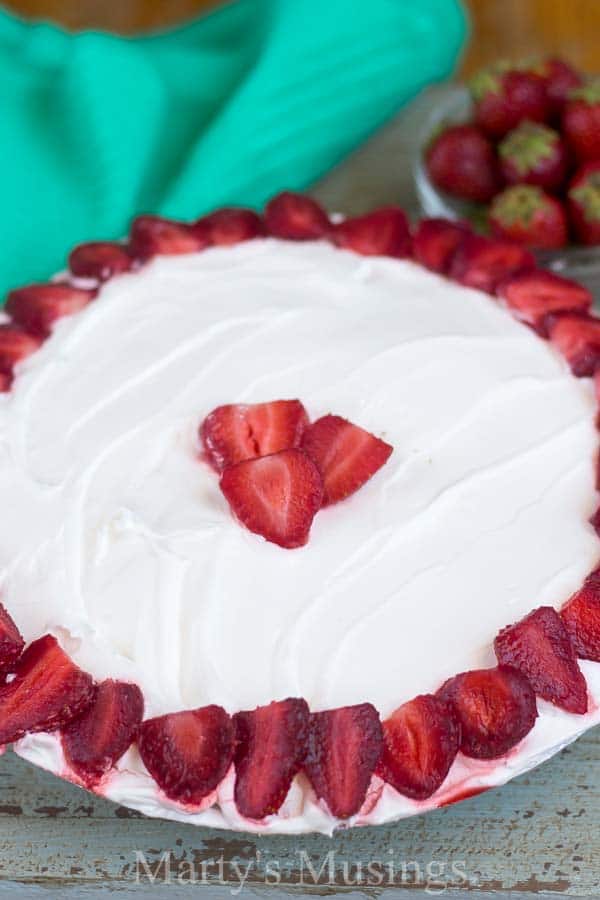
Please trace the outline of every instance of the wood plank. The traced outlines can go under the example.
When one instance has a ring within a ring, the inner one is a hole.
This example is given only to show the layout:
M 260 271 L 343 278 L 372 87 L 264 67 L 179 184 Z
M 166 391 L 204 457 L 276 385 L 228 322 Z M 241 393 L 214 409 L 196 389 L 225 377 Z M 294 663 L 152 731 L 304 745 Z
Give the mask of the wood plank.
M 543 766 L 503 788 L 428 815 L 386 827 L 358 829 L 340 833 L 330 840 L 317 835 L 293 837 L 247 835 L 201 829 L 142 817 L 100 799 L 89 797 L 74 785 L 64 784 L 8 753 L 0 761 L 0 883 L 61 887 L 99 885 L 123 888 L 153 882 L 176 884 L 194 878 L 200 883 L 238 885 L 243 876 L 248 887 L 261 888 L 269 878 L 269 871 L 278 873 L 282 887 L 314 886 L 350 888 L 361 866 L 363 882 L 382 877 L 380 889 L 409 888 L 422 891 L 442 886 L 466 892 L 531 894 L 542 891 L 583 896 L 598 896 L 598 836 L 600 832 L 600 728 Z
M 473 22 L 472 38 L 464 60 L 463 71 L 468 74 L 499 57 L 515 58 L 528 57 L 534 54 L 563 53 L 578 65 L 590 71 L 600 71 L 600 42 L 596 39 L 600 29 L 600 4 L 591 0 L 465 0 Z M 26 16 L 56 19 L 74 30 L 95 27 L 126 34 L 168 26 L 197 17 L 223 0 L 148 0 L 120 0 L 111 4 L 101 0 L 8 0 L 7 5 Z M 314 24 L 307 21 L 307 28 Z
M 173 26 L 196 18 L 219 4 L 219 0 L 171 0 L 167 3 L 162 0 L 118 0 L 118 2 L 106 2 L 106 0 L 8 0 L 6 5 L 20 14 L 27 17 L 56 20 L 71 30 L 81 30 L 87 28 L 97 28 L 124 34 L 131 34 Z
M 468 74 L 498 58 L 506 58 L 514 60 L 552 54 L 563 55 L 585 71 L 600 72 L 600 4 L 594 0 L 465 0 L 472 17 L 472 37 L 462 67 L 463 73 Z

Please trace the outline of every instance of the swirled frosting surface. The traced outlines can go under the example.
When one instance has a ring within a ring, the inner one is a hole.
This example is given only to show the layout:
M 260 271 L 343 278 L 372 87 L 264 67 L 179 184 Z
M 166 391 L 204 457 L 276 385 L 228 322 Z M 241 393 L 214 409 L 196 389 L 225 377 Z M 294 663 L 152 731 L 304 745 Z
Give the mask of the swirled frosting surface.
M 447 282 L 408 261 L 364 259 L 321 243 L 297 244 L 264 240 L 177 258 L 158 258 L 138 273 L 114 278 L 84 312 L 60 322 L 44 348 L 23 364 L 13 392 L 0 399 L 0 560 L 3 599 L 29 640 L 49 630 L 57 634 L 79 664 L 96 675 L 132 678 L 144 689 L 149 714 L 219 702 L 231 712 L 290 695 L 304 696 L 314 710 L 370 699 L 384 716 L 412 695 L 436 689 L 448 675 L 493 662 L 491 643 L 498 629 L 540 604 L 561 605 L 599 559 L 599 542 L 587 521 L 596 504 L 593 465 L 596 443 L 593 396 L 588 380 L 575 380 L 552 347 L 516 322 L 488 296 Z M 386 439 L 395 449 L 387 464 L 357 495 L 317 515 L 308 546 L 288 552 L 246 531 L 233 519 L 214 474 L 199 457 L 198 425 L 217 404 L 301 398 L 312 418 L 334 411 Z
M 138 274 L 117 278 L 85 312 L 61 323 L 51 341 L 27 365 L 14 394 L 3 401 L 0 494 L 10 511 L 0 526 L 4 597 L 29 637 L 63 626 L 80 643 L 75 657 L 100 675 L 122 665 L 141 683 L 157 712 L 215 701 L 233 711 L 287 695 L 301 695 L 317 708 L 369 699 L 385 714 L 415 693 L 434 689 L 447 675 L 488 661 L 490 642 L 498 628 L 537 604 L 562 602 L 583 579 L 598 555 L 598 541 L 586 520 L 595 507 L 592 460 L 596 441 L 590 386 L 571 377 L 556 353 L 482 294 L 454 286 L 408 262 L 362 259 L 326 246 L 256 241 L 237 248 L 157 261 Z M 308 546 L 288 552 L 244 530 L 232 517 L 214 473 L 199 458 L 197 426 L 214 405 L 300 396 L 312 418 L 333 410 L 383 437 L 395 447 L 389 463 L 358 494 L 316 517 Z

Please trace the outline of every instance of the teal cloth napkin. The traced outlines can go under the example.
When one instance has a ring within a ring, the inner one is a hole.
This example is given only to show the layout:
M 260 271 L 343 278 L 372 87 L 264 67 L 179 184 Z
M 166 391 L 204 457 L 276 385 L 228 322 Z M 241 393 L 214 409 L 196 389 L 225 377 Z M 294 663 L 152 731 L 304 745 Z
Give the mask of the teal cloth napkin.
M 9 286 L 46 277 L 63 266 L 69 247 L 82 240 L 122 237 L 133 214 L 143 211 L 190 219 L 220 204 L 245 204 L 259 208 L 279 188 L 304 189 L 331 168 L 427 84 L 450 75 L 465 38 L 466 22 L 458 0 L 238 0 L 191 24 L 166 33 L 129 39 L 96 32 L 70 34 L 48 24 L 26 23 L 0 10 L 0 198 L 0 299 Z

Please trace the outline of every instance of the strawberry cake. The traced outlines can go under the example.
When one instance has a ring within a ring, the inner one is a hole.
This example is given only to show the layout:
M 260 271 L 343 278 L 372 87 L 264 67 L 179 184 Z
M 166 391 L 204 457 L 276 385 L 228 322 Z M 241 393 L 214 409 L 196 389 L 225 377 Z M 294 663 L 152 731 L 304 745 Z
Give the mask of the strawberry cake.
M 474 235 L 466 226 L 432 218 L 411 229 L 402 211 L 391 206 L 354 219 L 332 219 L 313 200 L 287 192 L 271 200 L 263 215 L 244 209 L 223 209 L 189 224 L 144 215 L 135 220 L 127 242 L 84 244 L 72 250 L 68 270 L 49 283 L 20 287 L 9 293 L 0 327 L 0 592 L 0 744 L 61 777 L 147 815 L 242 831 L 299 833 L 386 822 L 432 809 L 503 783 L 541 762 L 600 720 L 600 570 L 595 373 L 600 362 L 600 330 L 586 288 L 538 268 L 526 249 Z

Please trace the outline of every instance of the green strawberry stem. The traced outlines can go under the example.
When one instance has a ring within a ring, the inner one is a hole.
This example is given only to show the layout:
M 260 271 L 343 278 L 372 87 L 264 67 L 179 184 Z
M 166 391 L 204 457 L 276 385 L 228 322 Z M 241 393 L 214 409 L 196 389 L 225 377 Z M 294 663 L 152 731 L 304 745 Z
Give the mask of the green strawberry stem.
M 537 166 L 540 162 L 553 156 L 558 136 L 554 130 L 545 126 L 525 121 L 507 135 L 499 146 L 499 154 L 504 159 L 508 159 L 515 167 L 519 175 L 523 175 Z
M 582 100 L 589 105 L 594 105 L 600 102 L 600 77 L 596 77 L 591 79 L 581 86 L 573 89 L 569 94 L 569 100 Z
M 494 199 L 490 208 L 490 216 L 498 221 L 503 225 L 508 227 L 517 224 L 529 227 L 535 215 L 544 208 L 544 195 L 542 190 L 534 186 L 528 185 L 516 185 L 505 190 Z
M 571 190 L 570 196 L 578 202 L 583 208 L 584 214 L 587 221 L 596 223 L 600 221 L 600 170 L 590 175 L 583 184 Z

